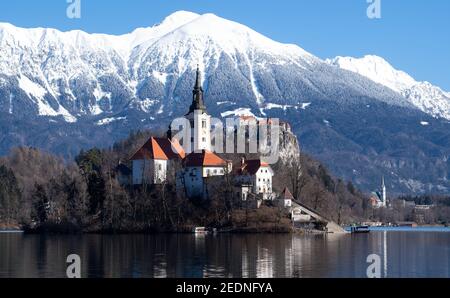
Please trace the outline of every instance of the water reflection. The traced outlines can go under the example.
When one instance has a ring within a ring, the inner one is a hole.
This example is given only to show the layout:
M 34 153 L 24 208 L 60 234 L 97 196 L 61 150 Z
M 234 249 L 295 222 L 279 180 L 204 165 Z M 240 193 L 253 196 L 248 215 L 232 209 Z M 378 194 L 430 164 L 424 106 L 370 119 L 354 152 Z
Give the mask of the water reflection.
M 250 278 L 293 277 L 297 278 L 310 277 L 366 277 L 367 264 L 366 259 L 369 254 L 379 254 L 383 261 L 382 269 L 384 277 L 450 277 L 450 233 L 420 232 L 374 232 L 364 235 L 310 235 L 306 236 L 292 235 L 224 235 L 196 237 L 192 235 L 113 235 L 48 236 L 13 234 L 0 234 L 0 277 L 65 277 L 67 255 L 75 253 L 82 258 L 82 277 L 132 277 L 136 278 L 151 277 L 161 278 L 170 277 L 239 277 Z

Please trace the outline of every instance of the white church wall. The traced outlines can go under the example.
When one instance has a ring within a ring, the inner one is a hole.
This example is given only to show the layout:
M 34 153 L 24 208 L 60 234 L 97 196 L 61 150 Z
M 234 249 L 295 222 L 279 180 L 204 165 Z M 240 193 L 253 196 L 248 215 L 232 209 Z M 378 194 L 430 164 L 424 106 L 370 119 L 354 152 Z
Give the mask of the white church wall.
M 201 152 L 202 150 L 206 150 L 211 151 L 211 116 L 201 111 L 197 110 L 192 114 L 188 115 L 188 119 L 192 120 L 193 126 L 191 129 L 191 137 L 193 140 L 192 144 L 192 148 L 193 152 Z
M 132 167 L 133 185 L 141 185 L 145 183 L 148 184 L 160 184 L 166 180 L 167 172 L 167 161 L 163 160 L 133 160 Z
M 204 167 L 202 171 L 202 175 L 204 178 L 209 177 L 220 176 L 224 176 L 225 174 L 225 169 L 222 167 Z

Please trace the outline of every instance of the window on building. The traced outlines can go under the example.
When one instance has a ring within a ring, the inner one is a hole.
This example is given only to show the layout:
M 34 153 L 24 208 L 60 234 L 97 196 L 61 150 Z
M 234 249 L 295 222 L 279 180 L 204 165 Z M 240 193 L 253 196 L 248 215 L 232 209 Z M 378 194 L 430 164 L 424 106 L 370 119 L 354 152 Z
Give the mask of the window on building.
M 214 172 L 214 174 L 217 174 L 217 169 L 215 169 Z
M 207 127 L 207 123 L 206 120 L 203 120 L 202 123 L 202 128 L 206 128 Z
M 202 142 L 206 142 L 206 138 L 204 136 L 202 139 Z
M 160 163 L 158 166 L 158 170 L 161 171 L 162 171 L 162 165 Z

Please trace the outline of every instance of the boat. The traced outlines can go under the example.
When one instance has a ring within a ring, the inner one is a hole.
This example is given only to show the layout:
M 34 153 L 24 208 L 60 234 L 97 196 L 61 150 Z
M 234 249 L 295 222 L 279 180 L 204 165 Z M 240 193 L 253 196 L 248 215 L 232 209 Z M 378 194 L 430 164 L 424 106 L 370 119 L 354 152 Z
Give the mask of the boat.
M 193 233 L 199 235 L 204 235 L 208 233 L 208 230 L 204 227 L 194 227 L 193 229 Z
M 351 226 L 350 228 L 350 232 L 353 233 L 369 233 L 370 231 L 369 226 L 367 225 L 359 225 L 357 226 Z

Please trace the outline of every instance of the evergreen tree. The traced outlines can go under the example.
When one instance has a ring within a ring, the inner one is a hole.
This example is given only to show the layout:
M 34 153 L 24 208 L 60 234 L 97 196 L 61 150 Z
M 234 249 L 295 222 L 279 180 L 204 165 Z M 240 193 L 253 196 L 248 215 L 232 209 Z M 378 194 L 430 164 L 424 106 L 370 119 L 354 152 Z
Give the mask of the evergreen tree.
M 16 178 L 12 170 L 9 169 L 4 166 L 0 166 L 0 222 L 3 221 L 8 224 L 19 219 L 19 212 L 21 201 L 21 192 L 18 185 Z
M 35 185 L 35 190 L 33 193 L 32 197 L 33 205 L 33 209 L 32 216 L 37 223 L 39 224 L 43 224 L 47 222 L 48 220 L 49 215 L 50 203 L 45 190 L 43 186 L 39 184 Z

